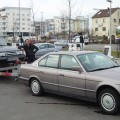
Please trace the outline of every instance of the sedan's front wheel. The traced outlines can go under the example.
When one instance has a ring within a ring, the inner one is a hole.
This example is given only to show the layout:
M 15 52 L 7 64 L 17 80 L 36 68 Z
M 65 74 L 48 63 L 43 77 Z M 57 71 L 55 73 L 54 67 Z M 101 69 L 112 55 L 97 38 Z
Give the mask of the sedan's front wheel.
M 111 89 L 105 89 L 101 91 L 98 97 L 98 101 L 100 106 L 105 113 L 110 114 L 117 114 L 119 107 L 119 105 L 120 99 L 118 94 L 115 90 Z
M 37 79 L 32 79 L 31 84 L 31 90 L 33 94 L 33 95 L 37 96 L 42 95 L 43 92 L 42 87 L 40 83 Z

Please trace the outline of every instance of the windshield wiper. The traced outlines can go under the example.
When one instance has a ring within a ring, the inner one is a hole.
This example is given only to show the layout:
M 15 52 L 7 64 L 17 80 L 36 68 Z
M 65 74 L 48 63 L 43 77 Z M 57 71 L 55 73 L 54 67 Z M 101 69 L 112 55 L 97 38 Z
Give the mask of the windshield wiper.
M 95 69 L 90 71 L 90 72 L 102 70 L 109 69 L 107 68 L 99 68 Z
M 112 66 L 107 69 L 113 68 L 120 67 L 119 65 L 114 65 L 116 66 Z
M 108 69 L 112 68 L 119 67 L 118 64 L 117 66 L 113 66 L 104 68 L 98 68 L 90 71 L 90 72 L 102 70 Z

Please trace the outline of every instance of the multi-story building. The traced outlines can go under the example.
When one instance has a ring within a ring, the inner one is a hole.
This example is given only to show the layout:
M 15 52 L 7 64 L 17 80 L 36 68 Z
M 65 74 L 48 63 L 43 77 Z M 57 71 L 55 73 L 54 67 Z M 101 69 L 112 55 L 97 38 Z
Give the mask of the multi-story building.
M 0 33 L 2 34 L 11 35 L 9 36 L 19 35 L 20 32 L 23 36 L 25 36 L 29 35 L 29 34 L 31 31 L 31 8 L 27 8 L 11 7 L 3 7 L 5 8 L 1 8 L 0 11 Z
M 62 33 L 60 32 L 65 31 L 65 19 L 60 17 L 54 17 L 55 29 L 55 33 Z
M 107 9 L 102 9 L 97 12 L 92 18 L 92 32 L 94 36 L 109 36 L 110 26 L 110 10 L 109 8 Z M 120 24 L 120 8 L 111 8 L 111 29 L 112 27 L 111 33 L 112 37 L 115 37 L 116 33 L 116 29 Z
M 55 24 L 54 19 L 49 19 L 45 20 L 45 33 L 50 33 L 54 34 L 55 32 Z
M 87 17 L 81 16 L 77 16 L 75 20 L 75 32 L 78 32 L 76 33 L 81 32 L 88 32 L 89 30 L 89 18 Z
M 88 32 L 89 26 L 89 19 L 84 17 L 77 17 L 77 19 L 71 19 L 69 20 L 68 18 L 56 17 L 52 18 L 54 19 L 48 19 L 44 21 L 40 22 L 42 21 L 35 21 L 35 34 L 38 35 L 42 36 L 47 35 L 50 33 L 52 33 L 52 35 L 56 35 L 60 33 L 64 34 L 65 36 L 66 32 L 68 36 L 69 34 L 69 30 L 70 32 L 71 37 L 74 33 L 79 32 Z M 33 26 L 32 28 L 34 28 Z

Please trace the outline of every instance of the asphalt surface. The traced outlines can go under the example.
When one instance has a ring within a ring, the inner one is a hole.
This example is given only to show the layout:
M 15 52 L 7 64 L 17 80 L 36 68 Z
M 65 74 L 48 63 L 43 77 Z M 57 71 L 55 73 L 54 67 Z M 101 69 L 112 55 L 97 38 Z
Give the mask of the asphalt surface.
M 105 115 L 98 106 L 97 104 L 90 102 L 83 101 L 70 98 L 56 95 L 50 94 L 46 94 L 40 97 L 38 97 L 32 96 L 31 92 L 29 87 L 24 84 L 20 81 L 15 81 L 14 78 L 6 77 L 8 78 L 2 77 L 0 77 L 0 120 L 114 120 L 119 120 L 120 118 L 120 111 L 119 114 L 114 116 L 110 115 Z
M 104 50 L 105 45 L 106 46 L 109 46 L 109 44 L 89 44 L 84 46 L 86 47 L 83 49 L 88 50 Z M 119 45 L 117 44 L 113 44 L 111 45 L 112 47 L 111 46 L 112 51 L 115 51 L 120 50 L 120 43 Z

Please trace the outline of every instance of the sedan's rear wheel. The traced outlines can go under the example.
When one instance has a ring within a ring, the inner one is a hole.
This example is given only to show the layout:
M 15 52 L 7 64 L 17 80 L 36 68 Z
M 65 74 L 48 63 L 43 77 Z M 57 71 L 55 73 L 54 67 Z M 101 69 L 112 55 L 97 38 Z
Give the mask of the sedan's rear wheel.
M 120 100 L 119 96 L 115 90 L 111 89 L 105 89 L 101 91 L 98 97 L 98 101 L 100 106 L 105 113 L 110 114 L 117 114 L 119 108 L 119 104 Z
M 31 84 L 31 90 L 33 94 L 33 95 L 37 96 L 42 95 L 43 92 L 42 87 L 40 83 L 37 79 L 32 79 Z

